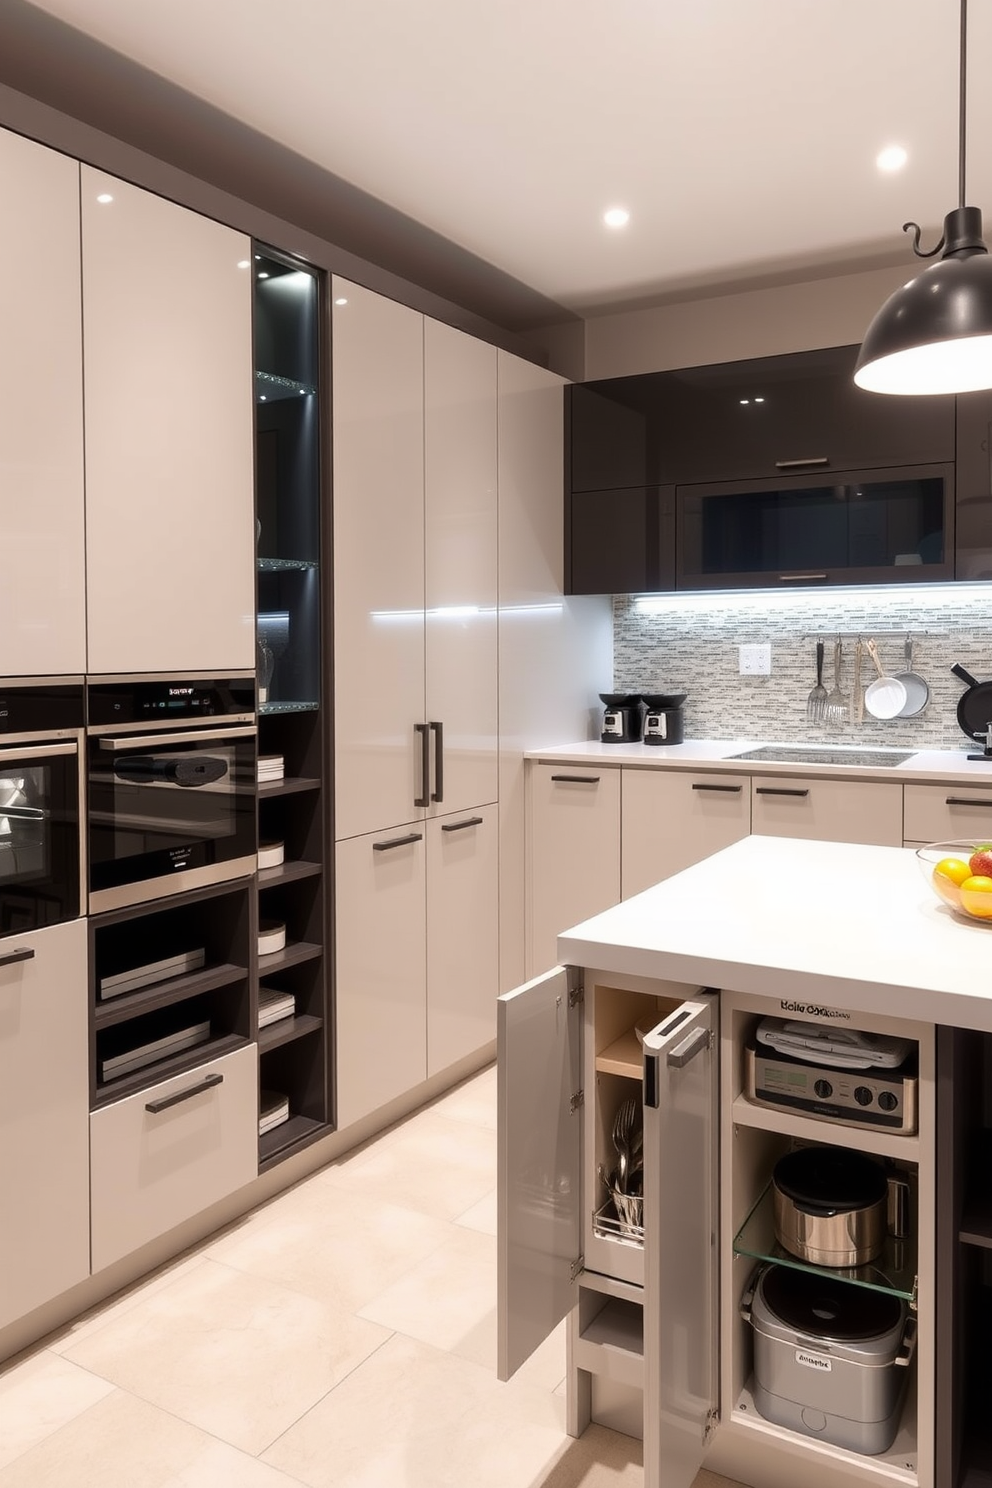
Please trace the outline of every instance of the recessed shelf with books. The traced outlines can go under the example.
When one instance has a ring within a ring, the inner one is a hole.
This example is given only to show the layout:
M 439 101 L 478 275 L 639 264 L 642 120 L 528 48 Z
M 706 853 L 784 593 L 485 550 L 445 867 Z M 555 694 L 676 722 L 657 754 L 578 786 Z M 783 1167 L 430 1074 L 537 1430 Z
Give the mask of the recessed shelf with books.
M 285 945 L 258 955 L 252 1031 L 259 1053 L 259 1166 L 278 1161 L 330 1130 L 333 1112 L 331 1093 L 333 1030 L 330 1015 L 328 942 L 330 874 L 327 862 L 330 744 L 323 700 L 329 693 L 321 628 L 328 603 L 322 588 L 329 534 L 321 520 L 321 491 L 329 489 L 327 443 L 321 436 L 321 388 L 327 386 L 324 279 L 301 262 L 269 248 L 255 244 L 256 478 L 259 773 L 258 812 L 260 855 L 256 884 L 258 925 L 285 927 Z

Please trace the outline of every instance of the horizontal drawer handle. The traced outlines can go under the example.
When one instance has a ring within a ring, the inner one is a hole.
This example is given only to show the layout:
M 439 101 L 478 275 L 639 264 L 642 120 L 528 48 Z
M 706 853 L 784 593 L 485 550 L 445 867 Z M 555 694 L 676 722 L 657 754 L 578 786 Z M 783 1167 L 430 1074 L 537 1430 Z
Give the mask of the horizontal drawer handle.
M 692 783 L 691 790 L 716 792 L 737 793 L 741 793 L 742 789 L 742 785 L 699 783 Z
M 992 809 L 992 798 L 986 799 L 974 799 L 954 797 L 946 797 L 945 804 L 950 805 L 973 806 L 988 809 Z
M 145 1107 L 146 1111 L 152 1114 L 158 1114 L 165 1110 L 192 1098 L 222 1083 L 224 1079 L 223 1075 L 213 1071 L 197 1084 L 176 1092 L 168 1096 L 146 1103 Z
M 756 787 L 756 794 L 761 795 L 772 795 L 796 797 L 806 797 L 810 794 L 808 789 L 788 788 L 778 788 Z
M 5 966 L 29 960 L 34 958 L 36 954 L 34 948 L 24 947 L 19 947 L 8 952 L 0 954 L 0 966 Z
M 828 577 L 827 573 L 823 572 L 815 573 L 783 574 L 779 575 L 779 582 L 797 582 L 826 581 Z
M 467 828 L 484 824 L 484 818 L 476 816 L 469 818 L 457 823 L 449 824 L 443 824 L 441 828 L 442 832 L 455 832 Z
M 401 837 L 371 844 L 374 852 L 384 852 L 398 847 L 412 844 L 422 840 L 422 834 L 416 833 L 412 833 Z
M 558 774 L 551 777 L 552 782 L 576 783 L 591 784 L 597 784 L 600 780 L 600 776 L 564 775 Z
M 781 460 L 774 462 L 777 469 L 783 469 L 799 468 L 813 466 L 826 466 L 829 462 L 829 456 L 824 456 L 820 457 L 811 457 L 800 459 Z

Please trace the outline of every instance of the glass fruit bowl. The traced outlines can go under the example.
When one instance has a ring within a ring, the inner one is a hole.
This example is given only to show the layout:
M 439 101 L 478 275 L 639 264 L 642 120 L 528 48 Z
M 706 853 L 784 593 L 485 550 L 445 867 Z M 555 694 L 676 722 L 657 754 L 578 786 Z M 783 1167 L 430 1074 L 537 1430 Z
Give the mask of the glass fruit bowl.
M 992 844 L 966 840 L 955 840 L 929 844 L 916 849 L 916 859 L 925 878 L 934 893 L 959 917 L 992 925 Z

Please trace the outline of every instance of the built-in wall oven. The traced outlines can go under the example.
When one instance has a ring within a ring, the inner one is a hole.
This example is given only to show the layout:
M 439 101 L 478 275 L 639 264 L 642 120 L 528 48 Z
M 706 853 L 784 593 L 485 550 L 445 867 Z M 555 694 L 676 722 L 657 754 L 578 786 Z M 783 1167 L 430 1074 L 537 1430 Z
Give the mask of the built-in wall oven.
M 89 910 L 98 913 L 251 874 L 257 863 L 256 791 L 257 781 L 257 740 L 254 675 L 246 673 L 215 677 L 138 676 L 87 679 L 87 723 Z
M 81 911 L 81 887 L 84 880 L 80 811 L 83 726 L 83 678 L 19 678 L 0 680 L 0 936 L 16 935 L 78 917 Z M 0 965 L 6 956 L 0 947 Z

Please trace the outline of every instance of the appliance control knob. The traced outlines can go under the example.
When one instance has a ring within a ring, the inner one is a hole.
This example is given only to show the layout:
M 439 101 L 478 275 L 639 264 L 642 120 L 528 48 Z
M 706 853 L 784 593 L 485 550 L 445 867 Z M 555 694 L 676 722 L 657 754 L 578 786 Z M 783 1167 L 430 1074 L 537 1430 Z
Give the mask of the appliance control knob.
M 816 1080 L 814 1087 L 814 1091 L 817 1097 L 824 1099 L 828 1098 L 833 1092 L 833 1087 L 829 1081 L 821 1078 Z
M 897 1096 L 892 1091 L 884 1091 L 879 1094 L 878 1102 L 880 1109 L 886 1112 L 890 1112 L 896 1109 L 898 1102 Z
M 873 1093 L 870 1088 L 863 1086 L 857 1086 L 854 1091 L 855 1099 L 859 1105 L 864 1106 L 870 1105 L 873 1100 Z

